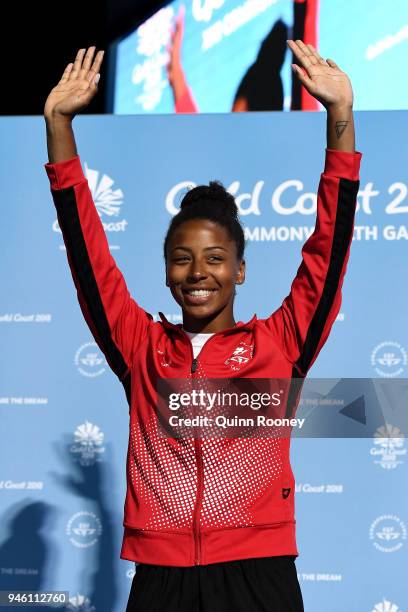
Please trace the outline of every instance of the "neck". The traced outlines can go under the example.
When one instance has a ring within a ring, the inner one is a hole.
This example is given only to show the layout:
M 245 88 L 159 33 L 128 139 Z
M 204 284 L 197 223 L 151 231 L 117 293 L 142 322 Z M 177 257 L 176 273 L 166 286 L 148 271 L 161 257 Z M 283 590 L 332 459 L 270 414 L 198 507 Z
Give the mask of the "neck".
M 183 330 L 194 333 L 215 333 L 235 326 L 235 321 L 232 310 L 229 312 L 224 312 L 222 311 L 206 318 L 196 318 L 184 312 L 183 313 Z

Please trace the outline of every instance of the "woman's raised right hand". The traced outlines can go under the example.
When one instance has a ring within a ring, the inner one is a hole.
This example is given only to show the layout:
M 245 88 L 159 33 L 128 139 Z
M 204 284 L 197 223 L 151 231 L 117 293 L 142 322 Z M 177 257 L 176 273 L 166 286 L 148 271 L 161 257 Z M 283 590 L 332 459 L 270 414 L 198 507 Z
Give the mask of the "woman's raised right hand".
M 67 119 L 71 119 L 80 111 L 87 107 L 98 90 L 97 83 L 99 79 L 98 75 L 103 58 L 104 52 L 99 50 L 94 59 L 95 47 L 90 47 L 88 50 L 84 49 L 79 50 L 73 64 L 68 64 L 58 84 L 51 91 L 46 101 L 44 109 L 44 118 L 51 119 L 58 117 L 63 117 Z

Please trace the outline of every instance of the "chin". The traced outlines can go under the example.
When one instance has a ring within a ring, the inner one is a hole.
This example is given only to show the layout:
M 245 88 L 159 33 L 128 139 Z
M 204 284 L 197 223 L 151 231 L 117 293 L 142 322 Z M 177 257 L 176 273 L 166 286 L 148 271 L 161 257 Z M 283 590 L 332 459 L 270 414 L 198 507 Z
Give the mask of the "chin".
M 206 319 L 214 317 L 218 315 L 223 309 L 227 307 L 227 304 L 222 304 L 224 305 L 214 306 L 212 304 L 211 308 L 204 305 L 200 306 L 182 305 L 182 309 L 184 313 L 191 317 L 198 319 Z

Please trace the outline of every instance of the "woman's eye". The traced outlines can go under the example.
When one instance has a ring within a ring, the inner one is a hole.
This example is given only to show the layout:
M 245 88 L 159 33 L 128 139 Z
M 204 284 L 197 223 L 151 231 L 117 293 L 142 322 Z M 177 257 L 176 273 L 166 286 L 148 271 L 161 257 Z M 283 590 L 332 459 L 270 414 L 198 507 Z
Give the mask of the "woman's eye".
M 217 256 L 210 256 L 209 259 L 211 260 L 222 261 L 222 258 Z

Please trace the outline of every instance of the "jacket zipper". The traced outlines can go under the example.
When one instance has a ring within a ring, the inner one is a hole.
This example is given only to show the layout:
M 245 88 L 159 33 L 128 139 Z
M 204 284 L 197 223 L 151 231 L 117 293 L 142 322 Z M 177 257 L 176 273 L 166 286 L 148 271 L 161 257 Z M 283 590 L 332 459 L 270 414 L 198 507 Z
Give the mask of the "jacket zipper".
M 197 492 L 196 503 L 194 509 L 193 521 L 194 547 L 194 565 L 200 565 L 201 561 L 201 547 L 199 525 L 199 520 L 201 508 L 203 489 L 203 469 L 202 458 L 201 439 L 194 437 L 195 454 L 197 465 Z M 193 358 L 190 371 L 193 377 L 197 369 L 198 362 L 196 358 Z
M 199 525 L 203 492 L 203 469 L 202 450 L 201 439 L 194 437 L 195 455 L 197 463 L 197 494 L 193 517 L 193 530 L 195 547 L 194 556 L 194 565 L 201 565 L 201 543 Z M 180 330 L 188 342 L 190 349 L 190 354 L 192 358 L 190 371 L 193 379 L 198 365 L 198 359 L 194 357 L 191 341 L 187 334 L 182 330 Z M 210 342 L 215 337 L 213 336 L 206 341 L 200 351 L 202 351 L 205 345 Z

